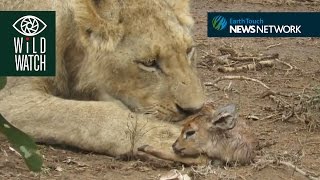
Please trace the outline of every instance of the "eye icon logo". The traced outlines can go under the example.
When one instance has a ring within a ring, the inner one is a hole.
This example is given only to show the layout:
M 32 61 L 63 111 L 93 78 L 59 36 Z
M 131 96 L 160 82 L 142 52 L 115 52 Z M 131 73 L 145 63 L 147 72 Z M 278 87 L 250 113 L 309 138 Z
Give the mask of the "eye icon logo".
M 212 24 L 214 28 L 215 29 L 220 31 L 221 30 L 225 29 L 227 25 L 227 21 L 225 17 L 218 15 L 219 16 L 215 16 L 212 20 Z
M 42 32 L 47 26 L 42 20 L 35 16 L 29 15 L 19 18 L 13 25 L 13 27 L 21 34 L 27 36 L 35 36 Z

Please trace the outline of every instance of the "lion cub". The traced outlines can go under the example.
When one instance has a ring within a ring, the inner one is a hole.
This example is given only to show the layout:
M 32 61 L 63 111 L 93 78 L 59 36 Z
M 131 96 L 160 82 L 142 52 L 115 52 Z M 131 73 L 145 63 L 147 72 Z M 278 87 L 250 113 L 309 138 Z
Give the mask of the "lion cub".
M 255 156 L 254 150 L 257 148 L 258 142 L 248 126 L 242 121 L 237 119 L 237 113 L 236 106 L 233 104 L 214 110 L 212 104 L 207 104 L 200 112 L 186 119 L 188 120 L 183 127 L 181 134 L 172 146 L 175 155 L 159 150 L 149 146 L 145 146 L 139 149 L 139 150 L 160 158 L 170 160 L 177 161 L 189 164 L 196 164 L 201 161 L 195 159 L 191 160 L 201 155 L 205 155 L 212 159 L 219 160 L 223 162 L 230 163 L 249 164 Z

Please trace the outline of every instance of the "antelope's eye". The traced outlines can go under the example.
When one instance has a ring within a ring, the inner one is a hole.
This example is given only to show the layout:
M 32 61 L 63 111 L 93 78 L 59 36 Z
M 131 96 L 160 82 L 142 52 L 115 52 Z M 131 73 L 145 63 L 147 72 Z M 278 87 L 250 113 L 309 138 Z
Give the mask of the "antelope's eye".
M 189 131 L 188 130 L 185 134 L 185 138 L 187 139 L 194 135 L 195 133 L 195 131 L 193 130 Z

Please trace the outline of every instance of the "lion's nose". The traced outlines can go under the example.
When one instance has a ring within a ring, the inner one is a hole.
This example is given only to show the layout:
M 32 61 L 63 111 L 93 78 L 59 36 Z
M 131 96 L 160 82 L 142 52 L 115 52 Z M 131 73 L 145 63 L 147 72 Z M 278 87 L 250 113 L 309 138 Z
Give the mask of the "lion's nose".
M 200 104 L 188 106 L 182 106 L 178 104 L 176 104 L 177 109 L 181 112 L 187 115 L 190 115 L 198 112 L 202 109 L 203 105 L 202 103 Z

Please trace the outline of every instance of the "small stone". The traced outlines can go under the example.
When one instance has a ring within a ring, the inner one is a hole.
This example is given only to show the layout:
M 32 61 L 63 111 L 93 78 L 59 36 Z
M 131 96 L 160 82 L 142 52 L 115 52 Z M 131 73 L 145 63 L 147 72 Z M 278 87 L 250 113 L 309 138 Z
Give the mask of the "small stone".
M 64 170 L 59 166 L 55 168 L 56 171 L 61 172 Z

